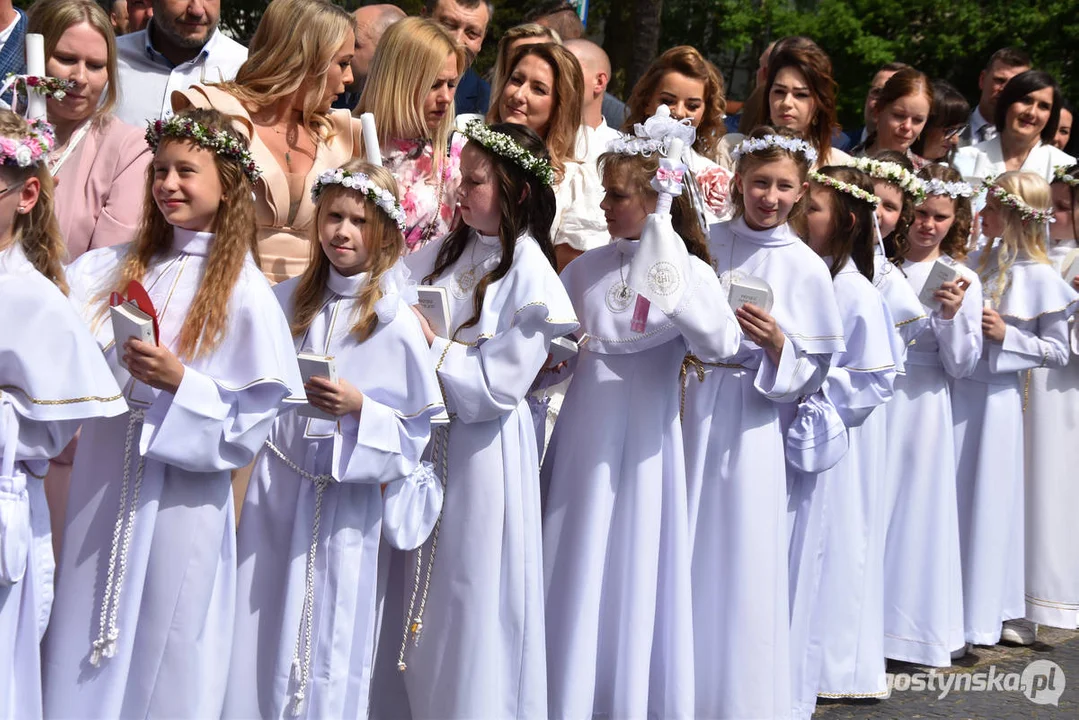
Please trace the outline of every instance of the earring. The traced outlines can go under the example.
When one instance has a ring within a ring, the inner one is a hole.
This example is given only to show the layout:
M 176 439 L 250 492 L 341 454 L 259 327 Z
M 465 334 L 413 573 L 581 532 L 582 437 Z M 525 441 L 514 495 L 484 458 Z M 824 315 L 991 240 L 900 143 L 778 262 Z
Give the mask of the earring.
M 28 208 L 21 206 L 17 208 L 17 212 L 20 214 L 26 214 Z

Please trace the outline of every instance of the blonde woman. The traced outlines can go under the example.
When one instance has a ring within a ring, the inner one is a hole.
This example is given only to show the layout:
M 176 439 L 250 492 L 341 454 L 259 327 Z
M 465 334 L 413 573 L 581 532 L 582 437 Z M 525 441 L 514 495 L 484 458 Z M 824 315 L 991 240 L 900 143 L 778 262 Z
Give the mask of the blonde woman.
M 384 166 L 394 174 L 400 190 L 401 203 L 406 215 L 405 241 L 407 254 L 444 235 L 449 231 L 454 211 L 459 177 L 459 160 L 463 139 L 455 139 L 452 133 L 454 120 L 454 97 L 458 80 L 466 68 L 465 51 L 435 21 L 419 18 L 406 18 L 390 27 L 380 40 L 355 115 L 370 111 L 375 118 Z
M 562 39 L 556 30 L 533 22 L 520 25 L 511 28 L 504 33 L 499 41 L 496 53 L 496 60 L 490 78 L 492 91 L 491 106 L 496 105 L 495 91 L 499 87 L 517 49 L 525 45 L 545 43 L 552 43 L 558 45 L 563 45 Z
M 46 74 L 73 82 L 73 86 L 62 99 L 47 99 L 47 119 L 55 127 L 57 142 L 47 164 L 57 182 L 56 213 L 68 250 L 67 263 L 93 248 L 132 241 L 142 209 L 140 197 L 144 175 L 151 154 L 142 139 L 144 128 L 131 127 L 112 115 L 117 98 L 117 49 L 109 17 L 94 0 L 39 0 L 30 9 L 28 31 L 44 35 Z
M 544 140 L 555 174 L 556 214 L 551 231 L 559 270 L 584 251 L 607 243 L 610 239 L 599 203 L 604 195 L 597 169 L 584 165 L 576 155 L 577 136 L 582 123 L 583 75 L 577 58 L 562 46 L 550 42 L 519 47 L 505 76 L 495 88 L 487 119 L 488 123 L 505 122 L 526 125 Z
M 355 50 L 355 21 L 348 12 L 326 0 L 273 0 L 267 7 L 249 47 L 249 56 L 232 82 L 210 85 L 197 85 L 171 96 L 174 112 L 191 106 L 216 109 L 233 117 L 239 131 L 250 144 L 252 154 L 263 174 L 255 185 L 258 246 L 262 271 L 273 284 L 301 274 L 310 260 L 310 227 L 316 211 L 308 193 L 315 177 L 324 170 L 338 167 L 358 153 L 360 126 L 345 110 L 330 110 L 331 103 L 352 80 L 350 62 Z

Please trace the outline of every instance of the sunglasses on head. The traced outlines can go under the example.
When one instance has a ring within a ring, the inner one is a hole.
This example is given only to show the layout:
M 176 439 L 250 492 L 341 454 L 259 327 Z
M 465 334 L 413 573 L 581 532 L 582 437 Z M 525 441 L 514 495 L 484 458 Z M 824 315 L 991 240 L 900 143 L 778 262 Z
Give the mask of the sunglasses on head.
M 957 125 L 944 129 L 944 140 L 950 140 L 961 134 L 967 127 L 967 123 Z

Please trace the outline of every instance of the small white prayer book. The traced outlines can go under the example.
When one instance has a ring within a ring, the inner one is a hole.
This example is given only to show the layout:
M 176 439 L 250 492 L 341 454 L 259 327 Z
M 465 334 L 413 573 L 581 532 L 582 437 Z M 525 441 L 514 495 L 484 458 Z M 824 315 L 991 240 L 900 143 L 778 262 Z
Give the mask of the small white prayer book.
M 318 376 L 327 378 L 335 384 L 338 380 L 333 357 L 308 353 L 298 353 L 297 359 L 303 382 L 308 383 L 312 377 Z M 327 420 L 335 420 L 335 417 L 313 406 L 309 402 L 297 407 L 297 414 L 306 417 Z
M 151 344 L 156 344 L 154 339 L 153 318 L 129 302 L 125 302 L 110 307 L 110 313 L 117 353 L 117 357 L 123 357 L 122 345 L 132 338 Z
M 729 305 L 736 310 L 745 304 L 751 304 L 761 308 L 767 312 L 771 312 L 774 301 L 773 291 L 764 280 L 754 277 L 747 277 L 731 281 L 729 293 Z
M 449 300 L 446 288 L 439 286 L 420 285 L 416 287 L 418 295 L 418 304 L 421 312 L 431 326 L 436 335 L 443 338 L 450 338 L 450 319 Z
M 1065 259 L 1063 267 L 1065 268 L 1063 275 L 1063 279 L 1070 285 L 1073 279 L 1079 275 L 1079 250 L 1073 250 Z
M 549 353 L 551 357 L 549 364 L 551 366 L 557 365 L 570 359 L 576 355 L 578 351 L 578 344 L 569 337 L 560 337 L 552 340 L 549 347 Z
M 961 274 L 959 269 L 941 259 L 937 259 L 932 267 L 919 295 L 920 303 L 929 308 L 939 308 L 940 302 L 934 299 L 934 295 L 944 283 L 953 282 L 960 278 Z

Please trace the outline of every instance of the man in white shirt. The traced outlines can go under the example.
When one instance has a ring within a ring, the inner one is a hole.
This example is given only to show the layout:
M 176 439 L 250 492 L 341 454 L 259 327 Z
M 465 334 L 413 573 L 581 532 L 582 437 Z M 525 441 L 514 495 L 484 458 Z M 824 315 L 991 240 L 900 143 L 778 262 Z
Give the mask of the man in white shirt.
M 979 77 L 980 99 L 978 105 L 971 114 L 968 127 L 960 137 L 960 146 L 972 145 L 991 139 L 997 135 L 997 130 L 993 122 L 997 97 L 1011 78 L 1020 73 L 1032 69 L 1030 57 L 1023 51 L 1015 48 L 1007 47 L 994 52 L 988 64 Z
M 222 82 L 233 79 L 247 57 L 246 48 L 222 34 L 218 28 L 220 13 L 220 0 L 153 0 L 153 16 L 145 30 L 129 34 L 117 39 L 120 98 L 115 113 L 122 120 L 130 125 L 143 126 L 149 120 L 167 117 L 171 112 L 170 96 L 173 91 L 186 89 L 196 83 Z
M 565 41 L 565 47 L 573 53 L 580 63 L 584 79 L 584 93 L 582 115 L 583 122 L 578 135 L 577 157 L 594 169 L 597 158 L 606 151 L 607 142 L 619 137 L 619 132 L 608 125 L 602 113 L 602 108 L 606 90 L 611 74 L 610 62 L 606 53 L 599 45 L 584 39 L 573 39 Z

